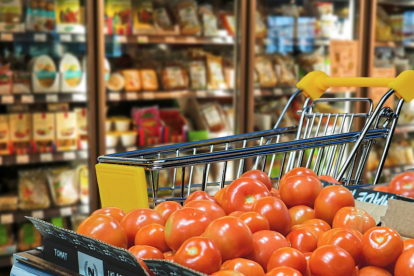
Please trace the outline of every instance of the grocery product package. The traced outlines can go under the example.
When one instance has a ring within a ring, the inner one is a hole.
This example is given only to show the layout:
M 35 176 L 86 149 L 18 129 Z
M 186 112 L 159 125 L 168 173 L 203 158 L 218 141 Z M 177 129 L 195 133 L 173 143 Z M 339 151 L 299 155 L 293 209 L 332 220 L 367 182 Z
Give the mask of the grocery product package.
M 131 69 L 127 70 L 123 70 L 122 72 L 125 80 L 125 90 L 128 92 L 136 92 L 141 90 L 142 84 L 140 73 L 140 71 L 135 69 Z
M 279 83 L 279 84 L 283 85 L 287 85 L 291 86 L 295 85 L 297 81 L 295 73 L 295 68 L 294 59 L 289 56 L 277 55 L 276 54 L 274 58 L 275 64 L 275 70 L 278 77 Z
M 145 0 L 141 1 L 132 1 L 133 13 L 132 19 L 133 21 L 133 34 L 150 34 L 156 31 L 155 27 L 154 16 L 154 8 L 152 0 Z
M 105 30 L 107 34 L 112 35 L 131 35 L 132 15 L 132 7 L 131 0 L 105 0 Z
M 220 104 L 216 103 L 211 103 L 203 105 L 202 104 L 200 111 L 202 115 L 204 121 L 207 127 L 208 131 L 213 133 L 218 132 L 227 131 L 229 128 L 227 124 L 227 119 L 223 110 Z
M 187 70 L 179 63 L 175 62 L 171 62 L 165 66 L 162 70 L 162 80 L 163 86 L 165 90 L 181 89 L 185 89 L 188 88 L 188 79 Z
M 29 222 L 28 222 L 21 224 L 19 227 L 17 239 L 17 250 L 21 252 L 30 250 L 42 245 L 42 237 L 39 231 L 35 228 L 33 224 Z
M 57 138 L 56 145 L 57 151 L 69 151 L 77 149 L 77 116 L 75 112 L 57 112 L 56 115 L 56 140 Z
M 11 153 L 10 142 L 10 135 L 9 120 L 9 116 L 7 115 L 0 115 L 0 155 L 6 155 Z
M 23 9 L 23 5 L 22 0 L 0 0 L 0 23 L 16 24 L 21 22 L 22 21 Z
M 277 77 L 274 71 L 271 59 L 266 57 L 260 56 L 255 58 L 255 68 L 258 74 L 260 85 L 262 87 L 270 88 L 275 87 L 278 81 Z
M 172 6 L 180 27 L 180 31 L 182 35 L 200 35 L 201 31 L 201 27 L 198 16 L 197 9 L 197 2 L 193 0 L 177 0 L 173 2 Z
M 195 60 L 189 62 L 189 70 L 190 80 L 191 86 L 190 84 L 191 89 L 206 89 L 207 87 L 207 76 L 206 65 L 204 61 L 202 60 Z
M 208 83 L 208 89 L 227 89 L 227 86 L 224 78 L 223 65 L 223 61 L 222 57 L 208 54 L 206 56 Z
M 213 36 L 217 35 L 218 31 L 217 24 L 217 18 L 216 16 L 213 12 L 213 10 L 211 5 L 204 5 L 200 6 L 199 11 L 200 16 L 203 26 L 203 35 L 206 36 Z
M 163 132 L 163 127 L 160 119 L 159 110 L 157 106 L 141 108 L 133 108 L 131 117 L 137 128 L 139 135 L 139 140 L 138 144 L 141 146 L 148 145 L 155 145 L 161 143 L 163 140 L 162 134 Z
M 55 4 L 55 0 L 45 0 L 41 1 L 35 0 L 26 0 L 26 29 L 31 31 L 35 31 L 50 32 L 54 30 L 56 23 Z
M 50 200 L 49 196 L 47 183 L 47 179 L 45 171 L 39 170 L 26 170 L 22 171 L 19 171 L 18 191 L 19 199 L 19 208 L 23 210 L 44 209 L 50 207 Z
M 9 116 L 10 136 L 10 140 L 12 144 L 12 149 L 15 154 L 26 154 L 31 152 L 32 128 L 32 115 L 28 113 L 20 113 L 18 114 L 10 114 Z
M 55 135 L 55 113 L 33 113 L 32 117 L 33 119 L 33 123 L 32 125 L 33 131 L 34 151 L 39 153 L 52 152 L 54 151 L 55 141 L 56 136 Z
M 164 122 L 165 126 L 164 143 L 181 143 L 186 141 L 186 136 L 187 132 L 186 121 L 180 113 L 180 109 L 161 109 L 159 113 L 160 115 L 160 119 Z
M 49 170 L 47 174 L 47 177 L 52 197 L 55 205 L 60 206 L 64 206 L 73 204 L 79 201 L 79 183 L 76 178 L 77 174 L 76 170 L 67 168 L 68 167 L 62 167 Z
M 75 108 L 74 110 L 76 114 L 77 120 L 77 131 L 80 143 L 80 149 L 84 150 L 88 148 L 88 128 L 87 113 L 87 109 L 85 108 Z
M 76 24 L 80 24 L 81 22 L 81 10 L 80 1 L 78 0 L 56 0 L 56 20 L 58 25 Z
M 13 233 L 12 225 L 10 224 L 0 224 L 0 256 L 9 256 L 16 252 L 15 237 Z
M 81 203 L 86 204 L 90 203 L 89 202 L 89 172 L 88 167 L 84 165 L 81 165 L 77 167 L 76 172 L 77 174 L 76 179 L 79 183 L 78 186 L 80 190 L 80 199 Z

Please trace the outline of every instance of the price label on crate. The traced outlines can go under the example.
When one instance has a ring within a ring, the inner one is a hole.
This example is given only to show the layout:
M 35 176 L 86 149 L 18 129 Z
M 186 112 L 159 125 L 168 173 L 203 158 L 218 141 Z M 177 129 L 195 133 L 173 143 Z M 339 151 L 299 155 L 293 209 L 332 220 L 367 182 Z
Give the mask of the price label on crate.
M 132 151 L 136 151 L 137 149 L 137 147 L 127 147 L 126 150 L 127 152 Z
M 76 156 L 75 152 L 64 152 L 63 155 L 63 159 L 66 160 L 72 160 L 76 159 Z
M 50 95 L 46 95 L 46 102 L 58 102 L 58 96 L 57 94 L 54 94 Z
M 53 161 L 53 155 L 50 153 L 44 153 L 40 154 L 40 161 L 43 162 L 49 162 Z
M 122 43 L 127 43 L 127 37 L 125 36 L 116 36 L 115 38 L 115 42 Z
M 60 37 L 60 41 L 63 42 L 72 42 L 72 38 L 71 34 L 61 34 Z
M 72 100 L 75 101 L 79 101 L 81 102 L 86 101 L 86 94 L 73 94 L 72 96 Z
M 112 101 L 120 101 L 121 99 L 121 94 L 119 93 L 109 93 L 109 100 Z
M 137 100 L 138 98 L 138 94 L 134 92 L 130 92 L 126 93 L 126 99 L 129 100 Z
M 46 34 L 34 34 L 34 41 L 39 42 L 46 42 L 47 38 Z
M 14 222 L 14 218 L 13 214 L 4 214 L 0 216 L 0 220 L 1 224 L 10 224 Z
M 37 211 L 33 211 L 31 215 L 33 217 L 39 219 L 44 219 L 44 212 L 43 210 L 39 210 Z
M 149 42 L 147 41 L 149 41 L 147 36 L 138 36 L 137 39 L 138 43 L 142 43 L 144 44 Z
M 2 33 L 0 36 L 0 40 L 3 41 L 13 41 L 13 34 L 11 33 Z
M 175 37 L 165 37 L 165 42 L 168 43 L 174 43 L 176 41 Z
M 29 155 L 17 155 L 16 158 L 16 163 L 19 164 L 25 164 L 29 163 Z
M 71 216 L 72 214 L 72 208 L 70 207 L 62 207 L 64 208 L 60 208 L 60 215 L 64 217 Z
M 24 103 L 33 103 L 34 101 L 34 96 L 32 95 L 23 95 L 21 98 L 21 102 Z
M 6 95 L 8 96 L 2 96 L 2 104 L 13 104 L 14 102 L 14 96 L 10 95 Z

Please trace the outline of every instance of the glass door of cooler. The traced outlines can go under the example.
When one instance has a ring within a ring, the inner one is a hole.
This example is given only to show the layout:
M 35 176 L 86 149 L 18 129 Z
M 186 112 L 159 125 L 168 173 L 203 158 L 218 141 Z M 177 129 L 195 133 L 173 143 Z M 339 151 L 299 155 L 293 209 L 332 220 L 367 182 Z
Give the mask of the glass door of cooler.
M 244 131 L 242 122 L 235 123 L 243 101 L 240 91 L 238 72 L 242 68 L 240 64 L 242 54 L 238 23 L 241 19 L 240 14 L 248 1 L 217 0 L 213 1 L 197 0 L 176 0 L 172 1 L 160 0 L 106 0 L 102 9 L 104 15 L 102 29 L 104 33 L 104 60 L 100 69 L 105 86 L 101 91 L 105 97 L 105 111 L 101 113 L 102 134 L 105 138 L 105 147 L 101 149 L 102 154 L 128 151 L 167 144 L 187 142 L 230 135 Z
M 359 31 L 359 17 L 360 1 L 353 0 L 339 1 L 326 1 L 310 0 L 287 1 L 256 0 L 252 34 L 255 38 L 253 46 L 254 55 L 250 70 L 253 93 L 249 94 L 249 102 L 254 103 L 249 109 L 253 114 L 249 126 L 255 130 L 263 130 L 273 128 L 280 117 L 283 109 L 287 104 L 290 97 L 297 90 L 296 84 L 303 76 L 312 71 L 322 71 L 333 77 L 352 77 L 361 76 L 360 44 L 358 39 Z M 331 113 L 347 113 L 357 109 L 350 102 L 333 100 L 332 102 L 318 103 L 313 111 L 326 114 Z M 279 127 L 292 126 L 298 126 L 300 116 L 296 111 L 302 109 L 305 99 L 303 95 L 299 95 L 291 103 Z M 327 90 L 323 97 L 334 98 L 348 98 L 357 96 L 357 89 L 353 87 L 338 87 Z M 341 130 L 340 120 L 336 121 L 336 126 L 334 130 L 335 115 L 330 119 L 324 118 L 318 135 L 322 135 L 328 125 L 327 134 L 335 133 Z M 279 176 L 279 166 L 275 164 L 272 176 Z M 347 129 L 353 125 L 347 118 L 342 131 Z M 319 120 L 315 120 L 313 134 L 309 137 L 314 137 Z M 321 174 L 328 173 L 322 169 Z
M 414 40 L 413 36 L 414 20 L 414 3 L 411 1 L 391 1 L 377 0 L 372 2 L 372 7 L 369 9 L 371 21 L 368 73 L 370 77 L 394 77 L 403 71 L 413 69 L 412 62 L 414 55 L 413 46 Z M 413 153 L 414 137 L 414 120 L 411 116 L 413 105 L 407 102 L 403 107 L 387 158 L 385 162 L 384 169 L 379 183 L 389 182 L 393 176 L 413 167 L 414 163 Z M 383 144 L 375 145 L 374 150 L 368 163 L 369 169 L 367 175 L 368 180 L 372 179 L 378 165 L 378 160 L 382 153 Z M 369 96 L 374 98 L 376 104 L 388 89 L 376 88 L 371 88 L 368 92 Z M 398 102 L 397 98 L 393 96 L 386 102 L 385 106 L 395 108 Z
M 24 216 L 29 216 L 38 218 L 66 228 L 76 230 L 83 214 L 89 214 L 89 210 L 95 208 L 96 202 L 89 197 L 89 190 L 97 185 L 93 171 L 97 155 L 96 144 L 93 138 L 96 131 L 94 124 L 95 95 L 88 70 L 95 70 L 89 61 L 91 52 L 89 42 L 93 32 L 89 23 L 91 7 L 91 1 L 69 0 L 41 0 L 9 1 L 1 0 L 0 5 L 0 249 L 0 267 L 11 267 L 12 253 L 26 251 L 42 245 L 41 235 Z

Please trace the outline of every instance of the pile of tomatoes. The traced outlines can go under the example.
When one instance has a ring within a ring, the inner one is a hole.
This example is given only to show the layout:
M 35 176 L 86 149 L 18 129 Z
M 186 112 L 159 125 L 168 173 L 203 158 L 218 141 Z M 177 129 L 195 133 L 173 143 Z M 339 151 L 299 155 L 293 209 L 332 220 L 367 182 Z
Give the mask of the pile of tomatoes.
M 374 190 L 392 193 L 397 194 L 399 194 L 406 197 L 414 198 L 414 172 L 404 172 L 394 177 L 391 181 L 388 186 L 381 186 L 374 188 Z
M 150 275 L 154 275 L 145 265 L 142 259 L 165 259 L 206 274 L 217 276 L 237 275 L 242 276 L 385 276 L 393 275 L 400 276 L 414 275 L 414 240 L 403 240 L 396 231 L 388 227 L 376 227 L 376 222 L 366 211 L 356 208 L 354 199 L 350 191 L 341 185 L 334 185 L 323 188 L 320 179 L 338 184 L 335 179 L 325 176 L 318 177 L 313 171 L 305 168 L 295 168 L 284 175 L 280 181 L 278 190 L 274 189 L 268 175 L 257 170 L 247 172 L 217 193 L 213 197 L 202 191 L 192 193 L 182 205 L 176 202 L 167 201 L 160 204 L 153 209 L 135 209 L 126 214 L 120 209 L 112 207 L 97 210 L 80 225 L 78 232 L 116 246 L 129 249 L 140 262 Z

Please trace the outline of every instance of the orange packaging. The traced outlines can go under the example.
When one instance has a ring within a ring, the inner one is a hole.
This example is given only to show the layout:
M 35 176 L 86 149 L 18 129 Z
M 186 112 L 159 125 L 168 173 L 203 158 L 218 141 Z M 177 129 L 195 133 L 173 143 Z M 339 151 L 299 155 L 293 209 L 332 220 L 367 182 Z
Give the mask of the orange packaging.
M 9 127 L 8 116 L 9 115 L 0 115 L 0 155 L 5 154 L 9 154 L 10 131 Z
M 132 92 L 140 91 L 141 89 L 141 81 L 140 74 L 139 70 L 131 69 L 129 70 L 124 70 L 122 71 L 125 81 L 125 90 L 128 91 L 134 91 Z
M 141 69 L 140 72 L 140 76 L 142 83 L 142 87 L 144 91 L 155 91 L 159 89 L 158 84 L 157 75 L 155 71 L 151 69 Z

